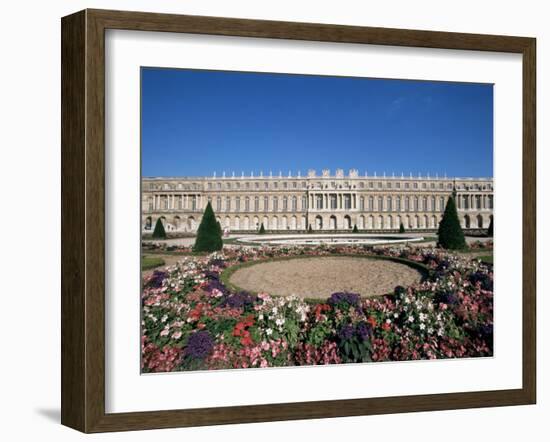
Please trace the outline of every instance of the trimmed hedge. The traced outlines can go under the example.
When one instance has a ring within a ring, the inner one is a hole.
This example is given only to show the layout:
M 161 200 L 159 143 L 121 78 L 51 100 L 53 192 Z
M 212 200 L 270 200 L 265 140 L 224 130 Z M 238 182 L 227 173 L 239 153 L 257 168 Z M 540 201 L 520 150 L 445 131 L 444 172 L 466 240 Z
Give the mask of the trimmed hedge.
M 215 215 L 210 203 L 209 201 L 206 207 L 200 224 L 197 233 L 197 237 L 193 249 L 194 252 L 212 252 L 220 250 L 223 248 L 223 242 L 219 224 L 216 219 Z

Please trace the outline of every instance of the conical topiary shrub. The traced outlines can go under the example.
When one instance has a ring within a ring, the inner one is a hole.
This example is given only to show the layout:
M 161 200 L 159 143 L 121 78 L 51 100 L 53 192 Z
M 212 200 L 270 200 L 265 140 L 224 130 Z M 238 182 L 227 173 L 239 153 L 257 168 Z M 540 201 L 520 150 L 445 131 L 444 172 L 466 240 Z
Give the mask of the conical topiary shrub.
M 161 218 L 158 218 L 156 222 L 152 237 L 155 239 L 166 239 L 166 234 L 163 223 L 162 224 Z
M 358 229 L 356 223 L 353 228 L 352 234 L 353 233 L 358 233 Z
M 198 252 L 211 252 L 221 250 L 223 246 L 223 243 L 219 225 L 216 220 L 215 215 L 210 203 L 208 202 L 198 229 L 193 251 Z
M 307 233 L 313 233 L 313 229 L 311 223 L 308 227 Z
M 399 229 L 399 233 L 405 233 L 405 229 L 403 223 L 400 223 Z
M 443 248 L 452 250 L 463 249 L 467 247 L 463 232 L 458 217 L 454 196 L 451 196 L 448 200 L 443 217 L 439 225 L 438 234 L 438 246 Z
M 259 230 L 259 232 L 257 233 L 261 234 L 265 234 L 266 232 L 265 228 L 263 223 L 261 223 Z
M 488 228 L 487 235 L 489 237 L 493 237 L 493 226 L 494 218 L 491 218 L 490 224 Z

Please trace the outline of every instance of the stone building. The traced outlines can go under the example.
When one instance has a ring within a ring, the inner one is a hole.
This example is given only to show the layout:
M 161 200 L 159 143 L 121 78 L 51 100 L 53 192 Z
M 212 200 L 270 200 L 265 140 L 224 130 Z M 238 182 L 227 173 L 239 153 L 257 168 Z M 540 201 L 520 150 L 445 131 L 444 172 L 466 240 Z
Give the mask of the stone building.
M 153 229 L 157 219 L 161 218 L 167 231 L 176 232 L 196 232 L 206 205 L 210 201 L 217 218 L 223 228 L 231 231 L 256 232 L 262 222 L 266 230 L 280 232 L 305 232 L 310 224 L 315 231 L 349 231 L 356 225 L 360 231 L 398 231 L 401 222 L 407 230 L 436 231 L 448 198 L 455 192 L 459 218 L 464 229 L 487 229 L 492 218 L 493 208 L 493 178 L 456 178 L 420 176 L 379 176 L 361 175 L 354 168 L 346 175 L 342 169 L 337 169 L 334 175 L 324 169 L 320 175 L 311 169 L 306 176 L 276 175 L 242 176 L 202 177 L 148 177 L 142 179 L 142 228 L 145 233 Z

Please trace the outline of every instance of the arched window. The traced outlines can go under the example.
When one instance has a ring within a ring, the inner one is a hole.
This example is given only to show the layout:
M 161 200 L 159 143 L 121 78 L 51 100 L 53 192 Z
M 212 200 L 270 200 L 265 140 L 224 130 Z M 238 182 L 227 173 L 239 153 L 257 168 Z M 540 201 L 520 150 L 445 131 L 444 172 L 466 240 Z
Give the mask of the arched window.
M 292 198 L 292 211 L 297 211 L 297 198 L 298 197 L 294 196 Z M 296 228 L 295 226 L 294 229 Z
M 377 210 L 380 211 L 384 210 L 383 205 L 383 197 L 379 196 L 381 197 L 378 197 L 378 205 Z
M 216 199 L 216 211 L 221 211 L 221 197 L 218 196 Z
M 410 211 L 410 199 L 411 198 L 407 197 L 405 199 L 405 211 Z
M 286 197 L 283 197 L 283 211 L 288 211 L 288 197 L 284 196 Z
M 225 211 L 229 212 L 230 210 L 231 212 L 231 199 L 230 197 L 226 197 L 226 204 Z
M 269 199 L 266 195 L 264 198 L 264 210 L 266 213 L 269 209 Z
M 402 210 L 401 207 L 401 198 L 399 195 L 396 199 L 396 211 L 398 211 L 398 212 Z
M 304 211 L 307 209 L 307 198 L 306 196 L 302 196 L 301 203 L 301 210 Z
M 387 205 L 386 209 L 387 211 L 391 211 L 393 210 L 392 207 L 392 197 L 387 197 Z
M 254 200 L 254 211 L 257 212 L 259 211 L 259 197 L 255 197 Z
M 431 199 L 431 208 L 430 208 L 432 212 L 436 210 L 436 200 L 435 196 L 432 196 Z
M 240 201 L 241 203 L 240 197 L 236 197 L 235 206 L 235 211 L 240 211 Z
M 245 211 L 248 212 L 250 211 L 250 199 L 251 198 L 247 197 L 245 199 Z M 244 227 L 247 229 L 248 229 L 248 227 Z
M 278 197 L 273 197 L 273 211 L 278 211 Z
M 371 196 L 370 195 L 368 202 L 368 211 L 373 211 L 374 209 L 374 198 Z
M 364 206 L 364 197 L 360 197 L 360 210 L 363 211 L 364 211 L 365 207 Z M 360 183 L 363 184 L 365 183 Z

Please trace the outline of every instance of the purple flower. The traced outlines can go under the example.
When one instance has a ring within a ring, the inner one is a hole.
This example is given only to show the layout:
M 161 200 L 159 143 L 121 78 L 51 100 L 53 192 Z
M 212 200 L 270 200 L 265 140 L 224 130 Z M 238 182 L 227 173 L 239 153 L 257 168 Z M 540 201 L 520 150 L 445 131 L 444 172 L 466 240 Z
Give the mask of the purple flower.
M 209 355 L 212 351 L 214 346 L 214 341 L 212 337 L 208 331 L 202 330 L 204 331 L 198 331 L 192 334 L 188 339 L 187 345 L 184 351 L 184 354 L 189 357 L 196 359 L 203 359 Z
M 211 293 L 214 289 L 218 290 L 225 295 L 229 294 L 228 293 L 227 289 L 217 278 L 215 279 L 210 279 L 207 283 L 204 289 L 206 291 Z
M 328 304 L 335 306 L 350 306 L 359 307 L 360 303 L 360 295 L 352 293 L 344 292 L 338 292 L 332 294 L 328 300 Z
M 158 288 L 162 286 L 163 282 L 167 275 L 167 273 L 161 271 L 155 270 L 150 280 L 149 281 L 149 286 L 154 288 Z
M 252 306 L 256 302 L 257 298 L 256 296 L 244 291 L 231 295 L 227 297 L 224 302 L 224 305 L 228 305 L 231 308 L 244 308 Z
M 354 331 L 355 331 L 353 326 L 348 324 L 341 327 L 338 333 L 338 335 L 339 339 L 343 341 L 346 340 L 351 339 L 354 335 Z
M 362 321 L 357 325 L 356 330 L 357 335 L 361 340 L 366 341 L 369 337 L 371 333 L 371 328 L 366 322 Z
M 469 278 L 471 283 L 475 286 L 478 282 L 479 283 L 482 290 L 491 291 L 493 291 L 493 281 L 491 277 L 486 273 L 479 271 L 471 274 Z

